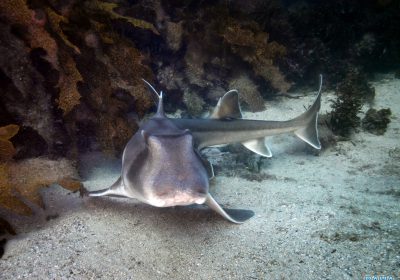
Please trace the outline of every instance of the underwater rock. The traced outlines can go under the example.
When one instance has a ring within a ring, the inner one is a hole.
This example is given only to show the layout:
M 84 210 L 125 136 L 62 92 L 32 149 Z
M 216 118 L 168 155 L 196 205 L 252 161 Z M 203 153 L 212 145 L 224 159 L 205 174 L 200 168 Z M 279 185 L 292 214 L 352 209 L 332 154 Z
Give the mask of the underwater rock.
M 146 21 L 138 18 L 133 17 L 128 15 L 130 11 L 123 8 L 125 7 L 120 7 L 118 3 L 106 2 L 98 0 L 90 0 L 91 4 L 99 11 L 107 13 L 109 18 L 114 19 L 120 20 L 124 20 L 135 28 L 137 28 L 151 31 L 152 32 L 157 35 L 159 35 L 159 33 L 152 23 Z
M 227 91 L 226 89 L 219 86 L 218 86 L 211 88 L 207 93 L 207 99 L 212 101 L 213 103 L 211 104 L 215 104 L 218 102 L 219 98 L 221 98 Z M 229 86 L 229 90 L 235 88 L 230 88 L 230 84 Z M 240 97 L 241 93 L 239 90 L 239 95 Z
M 99 149 L 112 154 L 121 153 L 126 143 L 133 134 L 137 128 L 137 123 L 127 116 L 133 111 L 139 118 L 143 116 L 153 104 L 150 92 L 141 79 L 154 80 L 152 71 L 145 61 L 146 57 L 130 41 L 122 39 L 109 46 L 101 37 L 96 37 L 94 48 L 83 49 L 83 56 L 77 60 L 77 65 L 83 78 L 84 82 L 80 88 L 82 99 L 73 116 L 68 117 L 67 124 L 69 134 L 73 136 L 74 145 L 80 149 Z M 86 37 L 92 33 L 84 33 Z
M 270 179 L 274 176 L 262 172 L 262 166 L 266 160 L 265 158 L 255 154 L 248 150 L 244 149 L 242 145 L 238 144 L 234 144 L 219 148 L 210 147 L 203 150 L 202 153 L 213 166 L 216 174 L 231 177 L 240 177 L 250 181 L 261 181 L 266 179 Z
M 89 31 L 84 35 L 84 39 L 85 45 L 96 50 L 99 49 L 100 49 L 101 45 L 99 36 L 94 32 L 93 31 Z
M 60 56 L 60 62 L 62 63 L 60 66 L 60 76 L 59 81 L 57 86 L 59 89 L 59 96 L 56 101 L 58 104 L 59 109 L 63 110 L 63 115 L 66 115 L 72 111 L 76 106 L 80 104 L 81 95 L 78 90 L 78 83 L 84 82 L 80 73 L 76 67 L 76 64 L 72 57 L 65 53 L 62 53 L 65 55 Z
M 30 127 L 22 126 L 19 131 L 17 135 L 14 137 L 12 141 L 16 148 L 16 153 L 14 159 L 18 160 L 26 158 L 37 157 L 45 155 L 48 150 L 48 145 L 41 135 L 37 131 Z
M 194 41 L 189 41 L 186 52 L 184 58 L 186 67 L 185 72 L 186 76 L 189 80 L 190 84 L 196 85 L 200 87 L 204 88 L 208 86 L 208 82 L 204 78 L 205 72 L 204 68 L 204 64 L 208 61 L 208 57 L 206 53 L 200 46 L 201 45 Z
M 136 7 L 145 5 L 130 5 L 126 2 L 114 3 L 104 1 L 90 0 L 78 6 L 75 1 L 32 2 L 23 0 L 14 1 L 6 0 L 0 2 L 0 14 L 2 18 L 0 29 L 0 49 L 2 54 L 0 58 L 0 82 L 6 92 L 0 97 L 2 111 L 1 115 L 6 117 L 2 124 L 16 123 L 25 128 L 25 136 L 33 136 L 35 145 L 29 147 L 19 139 L 16 144 L 20 149 L 17 157 L 41 155 L 44 146 L 48 155 L 76 155 L 78 142 L 93 142 L 93 132 L 95 140 L 105 150 L 119 153 L 136 128 L 136 124 L 127 115 L 132 111 L 141 118 L 153 104 L 151 95 L 141 79 L 153 80 L 153 71 L 148 65 L 148 56 L 136 46 L 128 36 L 115 31 L 115 25 L 127 25 L 130 31 L 134 30 L 158 36 L 158 32 L 152 23 L 135 17 Z M 79 138 L 86 136 L 91 139 L 87 141 Z M 89 133 L 82 133 L 83 128 L 88 129 Z M 81 116 L 91 116 L 85 120 Z M 97 145 L 88 144 L 93 148 Z
M 290 89 L 291 85 L 280 71 L 278 67 L 273 64 L 274 60 L 275 60 L 286 55 L 286 48 L 282 45 L 276 42 L 268 42 L 269 34 L 262 31 L 258 24 L 254 22 L 249 22 L 246 24 L 230 19 L 227 24 L 221 35 L 232 51 L 234 53 L 238 55 L 245 61 L 251 65 L 255 74 L 262 76 L 267 81 L 271 84 L 273 88 L 282 92 L 286 92 Z
M 183 21 L 176 23 L 168 21 L 167 23 L 166 21 L 166 39 L 167 45 L 170 49 L 174 51 L 178 51 L 181 47 L 182 46 L 183 26 Z
M 364 34 L 360 41 L 355 44 L 354 46 L 354 50 L 355 50 L 357 56 L 370 56 L 372 55 L 376 45 L 376 39 L 374 35 L 375 34 L 367 33 L 365 34 Z
M 0 127 L 0 161 L 7 161 L 11 159 L 12 159 L 16 152 L 16 151 L 13 144 L 10 140 L 10 138 L 12 138 L 17 134 L 19 130 L 19 126 L 11 124 L 11 125 L 4 126 Z
M 0 207 L 7 209 L 21 215 L 30 215 L 32 212 L 31 208 L 24 202 L 27 201 L 43 208 L 44 206 L 39 190 L 44 187 L 54 184 L 58 184 L 68 190 L 75 191 L 79 189 L 81 184 L 78 180 L 79 177 L 73 162 L 65 159 L 52 160 L 44 158 L 34 158 L 15 162 L 11 161 L 7 162 L 0 162 Z
M 385 109 L 382 109 L 378 111 L 372 108 L 367 111 L 365 116 L 362 120 L 362 128 L 367 131 L 373 134 L 378 135 L 383 135 L 386 131 L 387 127 L 390 122 L 390 119 L 391 111 L 389 108 Z
M 362 73 L 359 69 L 355 68 L 350 68 L 347 73 L 345 79 L 340 83 L 338 85 L 336 94 L 340 96 L 343 95 L 348 95 L 360 99 L 361 102 L 367 102 L 371 103 L 375 96 L 375 89 L 370 86 L 364 73 Z
M 239 95 L 245 102 L 249 107 L 252 112 L 263 111 L 265 107 L 264 101 L 259 92 L 257 85 L 250 79 L 248 75 L 243 74 L 237 78 L 230 81 L 229 86 L 230 89 L 235 89 L 239 91 Z
M 55 40 L 47 31 L 45 27 L 46 23 L 48 22 L 47 17 L 43 10 L 38 8 L 34 10 L 31 10 L 25 0 L 4 0 L 0 2 L 0 16 L 8 20 L 10 24 L 10 26 L 20 30 L 19 34 L 29 49 L 41 48 L 46 51 L 45 59 L 57 70 L 59 66 L 58 55 L 58 47 Z
M 204 109 L 205 104 L 206 104 L 204 100 L 197 94 L 192 90 L 188 89 L 184 91 L 183 99 L 183 103 L 186 105 L 189 115 L 197 117 L 200 116 Z
M 13 118 L 18 120 L 18 123 L 36 130 L 46 142 L 50 151 L 51 151 L 54 141 L 53 137 L 55 130 L 53 123 L 54 119 L 51 104 L 51 97 L 43 86 L 44 79 L 42 75 L 33 67 L 25 44 L 10 32 L 10 27 L 0 23 L 0 69 L 7 78 L 4 79 L 3 94 L 1 94 L 0 99 L 8 112 Z
M 157 73 L 157 78 L 158 82 L 162 85 L 162 87 L 169 91 L 174 90 L 178 90 L 185 87 L 185 85 L 183 81 L 184 77 L 183 78 L 183 73 L 177 69 L 174 65 L 171 65 L 160 68 Z

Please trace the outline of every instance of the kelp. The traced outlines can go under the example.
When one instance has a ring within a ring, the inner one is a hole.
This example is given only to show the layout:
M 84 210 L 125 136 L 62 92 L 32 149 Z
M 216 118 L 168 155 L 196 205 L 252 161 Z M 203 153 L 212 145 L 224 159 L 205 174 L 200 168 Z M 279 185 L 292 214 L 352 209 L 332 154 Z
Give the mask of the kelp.
M 243 24 L 233 19 L 229 19 L 227 24 L 223 30 L 221 35 L 228 44 L 232 51 L 251 65 L 255 73 L 271 83 L 272 87 L 282 92 L 286 92 L 290 89 L 291 84 L 287 82 L 277 66 L 274 65 L 274 60 L 278 58 L 283 57 L 286 53 L 286 48 L 282 45 L 276 42 L 268 42 L 269 38 L 268 33 L 262 31 L 257 23 L 251 22 L 247 24 Z
M 262 29 L 258 23 L 244 17 L 239 11 L 234 18 L 227 7 L 216 4 L 214 6 L 201 9 L 187 14 L 186 19 L 176 18 L 175 22 L 183 22 L 183 39 L 187 46 L 183 55 L 184 65 L 184 75 L 180 75 L 175 79 L 189 82 L 188 88 L 203 98 L 215 99 L 214 95 L 209 92 L 223 92 L 229 90 L 232 85 L 243 84 L 240 95 L 249 102 L 249 109 L 253 111 L 263 110 L 263 98 L 260 92 L 263 85 L 264 91 L 272 91 L 287 92 L 292 85 L 286 78 L 283 72 L 279 69 L 278 60 L 285 58 L 287 51 L 285 46 L 277 42 L 270 40 L 268 31 Z M 244 75 L 246 79 L 246 84 L 252 86 L 243 86 Z M 162 74 L 167 73 L 161 69 Z M 265 84 L 269 88 L 265 90 Z M 225 88 L 221 91 L 217 88 Z M 174 67 L 179 69 L 179 65 Z M 162 80 L 167 80 L 162 76 Z
M 133 25 L 135 27 L 143 29 L 147 29 L 153 32 L 154 34 L 159 35 L 159 33 L 154 26 L 154 25 L 146 21 L 136 18 L 125 16 L 120 14 L 115 11 L 116 8 L 118 8 L 118 4 L 116 3 L 100 1 L 97 0 L 92 2 L 94 7 L 98 7 L 99 9 L 109 13 L 111 17 L 111 18 L 118 19 L 122 19 Z
M 242 73 L 242 75 L 234 79 L 229 83 L 229 87 L 233 89 L 237 89 L 241 93 L 240 98 L 244 100 L 249 107 L 251 111 L 255 112 L 256 111 L 261 111 L 265 109 L 264 101 L 260 93 L 256 84 L 252 81 L 248 75 Z
M 5 163 L 0 163 L 0 207 L 10 210 L 18 214 L 27 215 L 32 213 L 32 209 L 28 206 L 18 197 L 14 188 L 10 182 L 10 175 L 9 166 Z
M 82 57 L 77 61 L 80 66 L 82 77 L 88 90 L 85 95 L 85 100 L 95 117 L 90 120 L 94 128 L 97 140 L 103 151 L 112 153 L 121 152 L 124 146 L 137 128 L 137 124 L 128 120 L 127 115 L 130 110 L 141 116 L 152 106 L 153 102 L 147 88 L 141 79 L 153 80 L 153 72 L 146 62 L 148 58 L 137 48 L 133 42 L 114 32 L 109 23 L 109 19 L 126 20 L 135 28 L 143 29 L 158 34 L 153 25 L 147 22 L 116 13 L 117 4 L 99 1 L 89 1 L 86 10 L 79 12 L 85 14 L 89 21 L 89 28 L 84 34 L 85 47 L 89 47 L 91 51 L 85 50 L 86 57 Z
M 30 208 L 14 195 L 14 190 L 9 181 L 10 180 L 9 167 L 9 162 L 12 158 L 15 153 L 15 149 L 10 139 L 18 133 L 19 127 L 16 125 L 9 125 L 0 127 L 0 190 L 0 206 L 14 211 L 21 214 L 24 213 L 30 213 Z
M 61 24 L 66 24 L 66 26 L 69 22 L 68 18 L 61 15 L 60 15 L 56 12 L 50 8 L 46 8 L 45 11 L 47 15 L 52 29 L 62 40 L 65 45 L 71 48 L 78 54 L 80 54 L 80 49 L 70 41 L 65 33 L 61 27 Z
M 37 1 L 29 2 L 25 0 L 7 1 L 0 2 L 0 16 L 5 20 L 1 38 L 4 47 L 0 44 L 4 59 L 0 61 L 0 70 L 10 79 L 12 84 L 22 95 L 22 99 L 17 101 L 15 92 L 8 91 L 0 98 L 13 118 L 20 119 L 24 126 L 33 128 L 46 142 L 49 148 L 48 153 L 53 153 L 56 145 L 61 141 L 57 138 L 71 139 L 72 146 L 64 144 L 65 148 L 76 151 L 80 142 L 76 137 L 91 137 L 75 130 L 80 126 L 91 127 L 89 131 L 95 131 L 98 141 L 105 150 L 115 152 L 121 151 L 124 144 L 137 127 L 135 123 L 129 123 L 126 113 L 134 110 L 141 117 L 153 104 L 147 89 L 140 78 L 152 80 L 153 72 L 147 64 L 147 58 L 131 41 L 126 39 L 123 34 L 116 33 L 110 22 L 127 21 L 132 27 L 159 34 L 151 22 L 119 14 L 119 4 L 109 2 L 93 0 L 80 4 L 69 1 L 60 4 L 56 7 L 45 1 Z M 51 108 L 58 108 L 62 114 L 61 122 L 57 114 Z M 128 96 L 118 101 L 122 91 Z M 82 119 L 82 114 L 93 116 L 89 119 Z M 43 57 L 50 65 L 41 62 Z
M 42 158 L 37 158 L 14 162 L 0 163 L 0 206 L 21 215 L 31 215 L 32 211 L 25 201 L 27 201 L 43 208 L 44 204 L 39 192 L 39 190 L 52 184 L 57 184 L 71 191 L 76 191 L 80 188 L 81 184 L 77 179 L 78 177 L 75 169 L 71 162 L 65 159 L 61 160 L 53 160 Z
M 25 0 L 2 0 L 0 3 L 0 15 L 5 18 L 11 23 L 28 31 L 24 34 L 24 38 L 31 49 L 38 48 L 43 48 L 46 52 L 46 59 L 51 63 L 54 68 L 58 69 L 59 66 L 57 53 L 58 49 L 56 41 L 46 30 L 45 27 L 47 20 L 46 15 L 38 11 L 34 11 L 29 8 Z
M 78 82 L 83 82 L 83 79 L 80 73 L 76 67 L 76 64 L 72 57 L 67 54 L 63 60 L 62 66 L 62 70 L 60 73 L 60 77 L 58 85 L 60 91 L 58 100 L 57 98 L 58 107 L 62 110 L 64 115 L 68 114 L 74 107 L 80 104 L 80 100 L 81 96 L 78 90 L 77 86 Z
M 18 214 L 24 215 L 28 215 L 32 213 L 31 209 L 24 201 L 29 201 L 41 207 L 45 207 L 38 191 L 44 187 L 56 183 L 69 190 L 74 191 L 78 190 L 82 184 L 77 180 L 78 176 L 75 168 L 71 162 L 65 159 L 59 160 L 51 160 L 43 158 L 29 159 L 16 162 L 11 159 L 15 153 L 15 149 L 11 141 L 13 137 L 19 132 L 19 126 L 12 124 L 6 126 L 0 127 L 0 207 L 10 210 Z
M 17 134 L 19 130 L 19 126 L 14 124 L 11 124 L 6 126 L 0 127 L 0 161 L 7 161 L 11 159 L 15 155 L 16 151 L 10 139 L 11 138 Z

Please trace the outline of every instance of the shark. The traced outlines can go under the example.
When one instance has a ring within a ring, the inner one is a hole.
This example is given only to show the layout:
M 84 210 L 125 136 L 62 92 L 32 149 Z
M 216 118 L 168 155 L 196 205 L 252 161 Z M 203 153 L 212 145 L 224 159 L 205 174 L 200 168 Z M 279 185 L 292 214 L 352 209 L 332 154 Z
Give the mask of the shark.
M 194 119 L 170 118 L 165 113 L 163 103 L 163 91 L 157 92 L 151 84 L 144 80 L 158 99 L 157 111 L 152 117 L 143 123 L 125 146 L 122 156 L 122 167 L 120 177 L 108 188 L 85 193 L 90 197 L 109 196 L 132 198 L 156 207 L 163 207 L 184 206 L 196 204 L 204 204 L 232 223 L 241 224 L 255 214 L 252 210 L 225 209 L 214 199 L 209 190 L 209 182 L 214 176 L 212 165 L 200 154 L 201 150 L 207 147 L 235 143 L 242 143 L 244 147 L 264 157 L 271 157 L 272 153 L 265 141 L 266 137 L 291 132 L 315 149 L 322 149 L 318 136 L 317 121 L 321 103 L 322 74 L 318 92 L 314 103 L 305 112 L 294 118 L 286 121 L 271 121 L 242 119 L 238 90 L 231 90 L 225 93 L 219 100 L 215 108 L 208 118 Z

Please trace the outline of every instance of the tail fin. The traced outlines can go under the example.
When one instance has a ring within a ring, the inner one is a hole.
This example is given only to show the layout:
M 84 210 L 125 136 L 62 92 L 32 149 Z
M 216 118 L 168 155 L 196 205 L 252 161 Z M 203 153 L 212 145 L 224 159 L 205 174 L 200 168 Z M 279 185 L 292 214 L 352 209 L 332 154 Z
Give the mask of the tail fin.
M 318 94 L 316 99 L 313 105 L 304 113 L 298 117 L 293 120 L 295 121 L 305 123 L 303 127 L 295 131 L 295 135 L 313 147 L 317 149 L 321 149 L 321 145 L 318 136 L 317 121 L 318 123 L 318 115 L 321 105 L 321 97 L 322 81 L 323 77 L 320 74 L 320 84 Z

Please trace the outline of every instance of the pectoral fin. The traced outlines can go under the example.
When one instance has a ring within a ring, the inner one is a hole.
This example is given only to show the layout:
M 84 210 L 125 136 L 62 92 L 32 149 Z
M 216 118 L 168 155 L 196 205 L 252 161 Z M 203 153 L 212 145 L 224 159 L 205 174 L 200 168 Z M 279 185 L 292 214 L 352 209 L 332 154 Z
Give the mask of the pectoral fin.
M 215 200 L 211 195 L 212 194 L 208 193 L 205 203 L 210 208 L 215 211 L 226 219 L 233 223 L 240 224 L 244 222 L 253 216 L 254 216 L 254 212 L 250 210 L 232 209 L 223 209 Z M 227 213 L 229 212 L 230 214 Z
M 95 191 L 88 192 L 87 195 L 93 197 L 104 196 L 108 196 L 127 197 L 131 197 L 126 193 L 122 180 L 120 176 L 115 183 L 110 187 L 109 188 Z
M 213 179 L 215 176 L 214 170 L 213 166 L 207 159 L 203 158 L 199 152 L 195 150 L 195 151 L 197 155 L 203 163 L 204 166 L 207 172 L 209 180 Z

